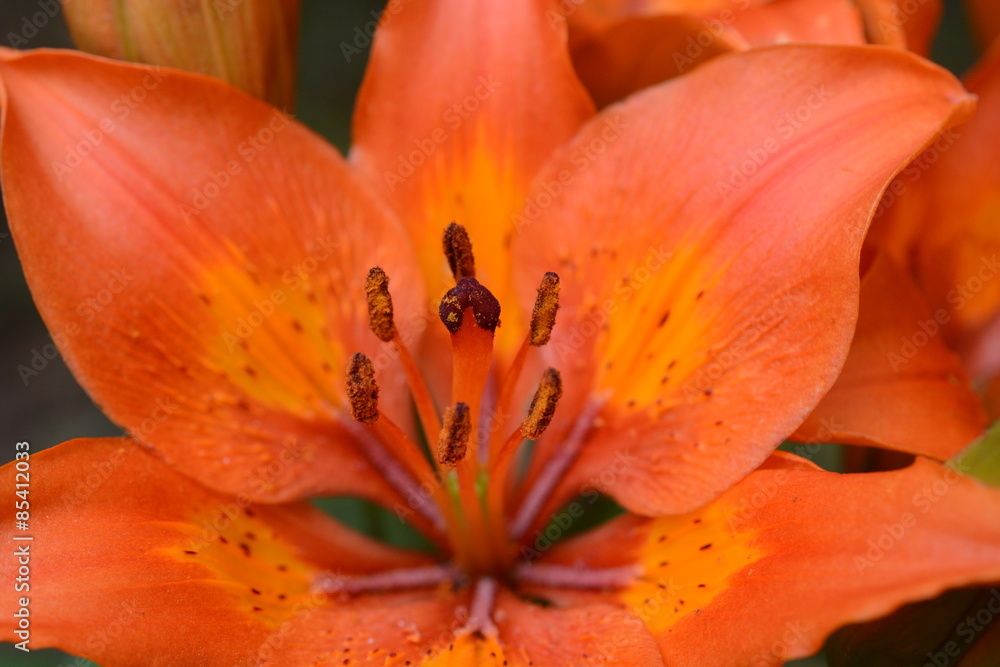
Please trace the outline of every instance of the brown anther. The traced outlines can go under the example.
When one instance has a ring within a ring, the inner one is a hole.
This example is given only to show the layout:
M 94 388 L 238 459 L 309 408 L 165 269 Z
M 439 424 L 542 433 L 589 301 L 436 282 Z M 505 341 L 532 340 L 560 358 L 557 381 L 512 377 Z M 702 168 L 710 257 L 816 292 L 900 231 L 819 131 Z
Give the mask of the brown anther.
M 456 281 L 466 278 L 475 278 L 475 262 L 470 238 L 464 226 L 452 222 L 445 230 L 443 236 L 443 249 L 450 268 Z
M 461 278 L 455 287 L 448 291 L 441 301 L 439 307 L 439 315 L 442 321 L 452 334 L 457 333 L 461 327 L 466 309 L 472 308 L 477 326 L 482 329 L 493 332 L 500 323 L 500 304 L 494 295 L 486 288 L 473 278 Z
M 559 306 L 560 281 L 558 274 L 551 272 L 546 272 L 538 288 L 536 299 L 532 313 L 530 328 L 530 345 L 535 346 L 544 346 L 549 342 Z
M 352 415 L 357 421 L 364 423 L 373 423 L 379 418 L 378 404 L 379 388 L 374 376 L 375 372 L 374 366 L 370 359 L 363 353 L 356 353 L 350 359 L 347 366 L 347 394 L 351 409 Z
M 465 455 L 472 430 L 471 413 L 468 405 L 463 402 L 458 402 L 452 406 L 446 408 L 443 417 L 443 425 L 438 444 L 437 453 L 437 460 L 442 466 L 453 467 L 463 460 Z
M 544 371 L 541 380 L 530 405 L 528 413 L 521 426 L 522 435 L 529 439 L 536 439 L 541 436 L 549 425 L 554 415 L 557 404 L 562 395 L 561 373 L 551 367 Z
M 371 329 L 380 340 L 388 342 L 394 338 L 396 331 L 393 316 L 393 306 L 391 296 L 388 289 L 389 279 L 386 273 L 380 267 L 373 267 L 368 274 L 365 287 L 370 321 L 369 325 Z

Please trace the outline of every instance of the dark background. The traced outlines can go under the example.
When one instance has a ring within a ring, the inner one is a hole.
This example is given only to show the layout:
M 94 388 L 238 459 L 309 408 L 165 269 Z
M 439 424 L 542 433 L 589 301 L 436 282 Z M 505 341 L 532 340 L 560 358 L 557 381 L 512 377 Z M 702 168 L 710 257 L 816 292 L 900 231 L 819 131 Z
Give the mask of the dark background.
M 0 410 L 0 464 L 13 459 L 15 442 L 27 440 L 34 452 L 75 437 L 117 435 L 122 432 L 105 418 L 76 383 L 59 356 L 49 361 L 43 370 L 24 381 L 18 371 L 19 365 L 30 367 L 35 352 L 44 355 L 51 341 L 27 290 L 5 218 L 0 211 Z M 338 44 L 353 41 L 355 28 L 367 24 L 385 3 L 377 0 L 354 0 L 334 2 L 327 0 L 304 0 L 297 112 L 298 118 L 333 142 L 342 152 L 348 148 L 351 110 L 367 59 L 367 51 L 347 62 Z M 976 54 L 967 31 L 964 14 L 958 0 L 947 0 L 945 15 L 932 58 L 960 75 L 974 62 Z M 0 665 L 14 667 L 82 666 L 94 663 L 50 650 L 23 653 L 8 645 L 0 645 Z M 8 33 L 21 34 L 24 20 L 40 11 L 37 0 L 0 0 L 0 45 L 9 45 Z M 20 48 L 71 47 L 68 34 L 60 16 L 55 16 Z M 801 667 L 825 665 L 821 658 L 794 663 Z

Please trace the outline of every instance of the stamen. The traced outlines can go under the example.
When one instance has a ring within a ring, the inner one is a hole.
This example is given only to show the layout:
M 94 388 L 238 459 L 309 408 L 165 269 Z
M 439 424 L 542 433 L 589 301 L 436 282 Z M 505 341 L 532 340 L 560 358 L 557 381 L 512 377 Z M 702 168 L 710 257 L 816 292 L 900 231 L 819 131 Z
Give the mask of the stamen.
M 541 436 L 550 423 L 562 393 L 561 375 L 554 368 L 548 368 L 544 373 L 530 405 L 529 411 L 521 426 L 507 437 L 491 458 L 489 470 L 490 482 L 487 499 L 488 515 L 495 543 L 494 547 L 501 551 L 506 547 L 504 530 L 506 511 L 507 486 L 511 470 L 511 461 L 518 447 L 525 438 L 535 439 Z
M 554 415 L 557 404 L 562 395 L 562 385 L 560 373 L 553 368 L 548 368 L 544 373 L 530 405 L 528 414 L 521 426 L 521 431 L 525 438 L 536 439 L 546 430 Z
M 509 536 L 514 540 L 518 540 L 525 534 L 562 477 L 578 455 L 581 447 L 592 426 L 595 419 L 607 397 L 591 399 L 584 407 L 581 415 L 566 439 L 542 469 L 530 490 L 526 494 L 509 528 Z
M 365 285 L 369 315 L 369 326 L 378 338 L 384 342 L 391 342 L 397 333 L 393 317 L 393 305 L 390 293 L 388 289 L 389 280 L 387 275 L 380 267 L 374 267 L 369 271 Z
M 433 432 L 440 429 L 440 423 L 429 392 L 412 357 L 395 325 L 392 299 L 388 287 L 389 279 L 386 273 L 379 267 L 372 267 L 366 279 L 366 295 L 369 314 L 369 326 L 373 333 L 384 342 L 392 342 L 396 350 L 413 397 L 425 432 Z
M 442 467 L 454 467 L 464 459 L 472 430 L 471 412 L 467 403 L 459 402 L 445 409 L 442 429 L 440 434 L 437 451 L 437 460 Z
M 532 563 L 520 566 L 514 571 L 513 578 L 520 583 L 534 584 L 551 587 L 597 590 L 623 588 L 631 584 L 640 573 L 641 567 L 634 565 L 606 568 L 594 568 L 553 564 Z
M 338 574 L 324 573 L 317 577 L 312 587 L 312 592 L 352 594 L 381 591 L 400 590 L 429 587 L 435 587 L 444 583 L 458 582 L 462 574 L 452 565 L 435 565 L 429 566 L 391 570 L 367 575 L 356 575 L 346 576 Z
M 475 262 L 470 238 L 464 226 L 452 222 L 445 230 L 443 237 L 443 248 L 450 268 L 456 281 L 466 278 L 475 278 Z
M 357 421 L 368 424 L 375 422 L 379 416 L 378 406 L 379 388 L 374 376 L 375 371 L 374 366 L 369 358 L 362 353 L 356 353 L 350 358 L 347 368 L 347 394 L 351 409 L 352 415 Z
M 476 634 L 488 638 L 498 636 L 498 630 L 492 619 L 492 614 L 498 589 L 498 582 L 492 577 L 485 576 L 479 578 L 475 583 L 469 616 L 464 626 L 456 633 L 460 636 L 471 634 Z
M 519 379 L 524 367 L 530 347 L 546 345 L 550 339 L 559 305 L 560 284 L 558 274 L 547 271 L 540 284 L 533 310 L 529 333 L 520 346 L 504 377 L 496 406 L 496 415 L 502 418 L 508 414 Z M 497 448 L 497 442 L 501 429 L 497 428 L 489 447 L 491 457 L 495 458 L 493 453 Z
M 439 315 L 442 321 L 452 334 L 456 334 L 462 327 L 465 311 L 471 308 L 475 319 L 476 324 L 479 328 L 493 333 L 500 323 L 500 303 L 490 291 L 473 278 L 465 277 L 459 280 L 457 285 L 446 293 L 439 304 Z
M 556 314 L 559 308 L 559 299 L 560 285 L 559 276 L 552 272 L 546 272 L 538 289 L 535 303 L 532 313 L 530 329 L 530 345 L 535 346 L 543 346 L 548 343 L 555 323 Z

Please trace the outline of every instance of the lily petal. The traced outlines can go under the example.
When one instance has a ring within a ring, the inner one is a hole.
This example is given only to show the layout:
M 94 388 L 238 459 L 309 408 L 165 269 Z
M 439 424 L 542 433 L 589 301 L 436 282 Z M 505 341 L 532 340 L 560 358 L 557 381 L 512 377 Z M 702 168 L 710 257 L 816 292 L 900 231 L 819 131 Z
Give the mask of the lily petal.
M 461 610 L 468 609 L 468 592 L 439 591 L 389 595 L 353 600 L 350 605 L 330 605 L 311 614 L 301 616 L 286 627 L 291 641 L 262 665 L 269 667 L 293 667 L 305 664 L 410 664 L 428 667 L 496 667 L 609 664 L 655 666 L 663 664 L 654 638 L 641 624 L 629 623 L 630 614 L 609 604 L 594 603 L 567 609 L 549 609 L 520 599 L 505 591 L 499 591 L 493 613 L 497 631 L 481 635 L 466 631 Z
M 539 166 L 555 148 L 563 144 L 594 111 L 592 102 L 575 76 L 566 51 L 565 25 L 552 0 L 538 0 L 502 4 L 449 0 L 438 0 L 388 6 L 389 14 L 376 35 L 369 65 L 356 105 L 351 160 L 391 202 L 413 237 L 432 299 L 454 286 L 441 250 L 441 233 L 452 220 L 467 227 L 475 248 L 478 279 L 505 304 L 511 277 L 507 248 L 515 214 L 522 206 L 527 189 Z M 520 339 L 526 334 L 512 309 L 505 312 L 501 337 L 515 330 Z
M 897 171 L 952 117 L 968 111 L 970 99 L 952 75 L 910 54 L 880 47 L 771 47 L 717 58 L 686 76 L 648 90 L 604 111 L 552 160 L 538 179 L 513 249 L 520 276 L 555 270 L 563 280 L 560 317 L 545 353 L 563 374 L 564 404 L 540 445 L 540 466 L 552 458 L 585 400 L 604 405 L 574 465 L 552 502 L 563 502 L 589 483 L 637 513 L 679 513 L 704 504 L 753 469 L 808 415 L 832 384 L 846 357 L 857 312 L 860 243 L 881 191 Z M 526 303 L 531 292 L 526 282 L 520 294 Z M 866 76 L 867 86 L 856 86 L 857 76 Z
M 171 468 L 129 439 L 74 440 L 30 456 L 30 531 L 14 533 L 12 522 L 4 522 L 4 542 L 27 549 L 30 586 L 22 595 L 30 599 L 31 648 L 56 647 L 106 665 L 148 665 L 153 655 L 161 664 L 230 666 L 255 664 L 260 652 L 283 636 L 283 623 L 327 603 L 326 596 L 310 592 L 313 577 L 321 571 L 355 574 L 427 563 L 427 557 L 388 548 L 347 529 L 301 501 L 281 506 L 256 506 L 206 489 Z M 19 557 L 11 547 L 0 556 L 0 580 L 8 591 L 14 590 Z M 16 466 L 13 462 L 0 469 L 5 503 L 14 504 Z M 0 611 L 9 618 L 16 612 L 19 595 L 0 597 Z M 3 641 L 17 641 L 9 622 L 0 633 Z
M 774 0 L 770 2 L 721 0 L 624 2 L 620 0 L 590 0 L 569 12 L 571 53 L 578 74 L 601 108 L 643 88 L 679 75 L 712 58 L 727 52 L 755 47 L 794 42 L 841 44 L 864 44 L 865 36 L 860 13 L 854 3 L 847 0 Z
M 344 367 L 348 355 L 363 350 L 383 368 L 394 371 L 394 355 L 368 332 L 364 282 L 369 267 L 382 264 L 398 281 L 397 308 L 412 313 L 423 300 L 418 271 L 398 222 L 349 171 L 343 160 L 323 141 L 280 112 L 217 80 L 184 72 L 122 64 L 72 52 L 6 52 L 0 56 L 3 95 L 2 180 L 11 229 L 33 296 L 69 367 L 98 404 L 134 437 L 153 446 L 168 462 L 212 487 L 270 502 L 326 493 L 350 493 L 385 499 L 387 486 L 342 426 L 345 409 Z M 383 410 L 404 422 L 410 411 L 400 372 L 387 372 L 383 385 Z
M 987 418 L 980 399 L 971 388 L 970 380 L 959 359 L 945 344 L 940 333 L 949 316 L 944 308 L 933 312 L 909 275 L 885 255 L 876 258 L 862 281 L 858 325 L 844 368 L 834 385 L 792 437 L 796 440 L 878 446 L 944 460 L 951 458 L 981 434 L 987 425 Z
M 813 654 L 837 626 L 881 617 L 905 602 L 931 597 L 948 588 L 1000 579 L 1000 492 L 929 460 L 919 459 L 909 468 L 891 472 L 841 475 L 824 471 L 792 455 L 780 453 L 707 507 L 687 515 L 646 520 L 629 516 L 559 545 L 543 556 L 544 562 L 608 568 L 639 562 L 645 573 L 619 594 L 620 601 L 657 636 L 665 661 L 670 665 L 744 664 L 779 665 L 782 661 Z M 551 589 L 534 591 L 560 604 L 581 604 L 591 596 Z

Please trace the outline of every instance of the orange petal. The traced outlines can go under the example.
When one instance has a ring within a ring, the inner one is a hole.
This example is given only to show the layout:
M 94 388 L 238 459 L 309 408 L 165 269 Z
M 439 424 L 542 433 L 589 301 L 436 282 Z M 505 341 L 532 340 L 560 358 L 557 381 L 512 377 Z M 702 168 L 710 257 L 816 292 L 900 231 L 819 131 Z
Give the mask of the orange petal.
M 865 22 L 867 34 L 870 42 L 909 50 L 924 56 L 928 55 L 943 12 L 943 3 L 939 0 L 922 0 L 915 2 L 904 0 L 859 0 L 858 4 Z
M 103 56 L 147 64 L 173 67 L 207 74 L 227 81 L 276 106 L 290 111 L 294 106 L 300 7 L 299 0 L 271 0 L 248 2 L 232 2 L 192 3 L 188 0 L 174 0 L 152 4 L 140 2 L 105 0 L 77 0 L 65 5 L 63 12 L 75 43 L 83 50 Z
M 422 299 L 418 272 L 397 221 L 353 178 L 343 160 L 319 138 L 278 111 L 217 80 L 177 71 L 126 65 L 69 52 L 7 52 L 0 63 L 5 91 L 2 160 L 4 195 L 12 232 L 33 296 L 70 368 L 99 405 L 135 437 L 155 447 L 168 462 L 212 487 L 271 501 L 338 492 L 384 497 L 385 485 L 340 425 L 345 408 L 345 360 L 356 351 L 366 351 L 391 378 L 401 378 L 388 351 L 368 332 L 364 285 L 367 269 L 381 264 L 397 282 L 397 311 L 414 313 Z M 384 410 L 404 421 L 410 408 L 401 384 L 383 381 Z
M 648 520 L 630 516 L 558 546 L 543 556 L 544 562 L 601 567 L 640 563 L 645 573 L 617 596 L 657 637 L 666 662 L 672 665 L 749 664 L 772 665 L 814 653 L 836 627 L 882 616 L 905 602 L 932 597 L 947 588 L 1000 579 L 1000 492 L 928 460 L 918 459 L 910 468 L 892 472 L 843 475 L 825 472 L 792 455 L 780 454 L 705 508 L 687 515 Z M 581 604 L 592 597 L 550 589 L 534 591 L 561 604 Z
M 878 256 L 862 281 L 858 325 L 844 369 L 831 389 L 792 437 L 797 440 L 879 446 L 945 460 L 952 457 L 983 432 L 988 422 L 981 401 L 972 390 L 968 376 L 958 358 L 945 344 L 940 333 L 949 316 L 943 307 L 933 312 L 908 275 L 886 256 Z
M 908 53 L 873 47 L 788 46 L 756 50 L 715 59 L 688 75 L 641 93 L 597 117 L 539 176 L 513 250 L 522 276 L 555 270 L 562 277 L 562 309 L 546 354 L 563 375 L 564 399 L 541 449 L 543 461 L 553 453 L 585 400 L 604 404 L 572 474 L 565 478 L 561 489 L 571 495 L 589 483 L 638 513 L 675 513 L 701 506 L 758 465 L 808 414 L 832 384 L 846 356 L 857 312 L 859 248 L 870 216 L 886 183 L 952 115 L 966 110 L 970 100 L 952 75 Z M 521 287 L 525 303 L 531 293 L 526 281 Z
M 565 46 L 565 26 L 552 1 L 542 0 L 497 5 L 454 0 L 440 0 L 391 6 L 375 38 L 367 73 L 356 104 L 351 159 L 389 200 L 407 226 L 417 248 L 431 298 L 437 298 L 454 285 L 442 253 L 441 234 L 452 220 L 468 228 L 477 258 L 477 277 L 506 305 L 510 279 L 508 244 L 515 213 L 521 208 L 530 181 L 545 158 L 568 139 L 593 112 L 593 104 L 573 72 Z M 518 343 L 525 334 L 513 309 L 505 310 L 501 335 L 516 334 Z M 434 321 L 433 331 L 443 331 Z
M 309 593 L 314 575 L 325 570 L 351 575 L 427 563 L 426 558 L 381 546 L 343 527 L 305 503 L 261 507 L 206 490 L 128 439 L 74 440 L 28 458 L 29 530 L 15 530 L 11 522 L 5 522 L 2 536 L 7 547 L 0 556 L 0 579 L 6 592 L 0 599 L 0 611 L 8 619 L 25 605 L 30 613 L 30 648 L 57 647 L 103 664 L 254 665 L 259 652 L 282 636 L 283 623 L 326 603 L 325 595 Z M 5 506 L 15 505 L 16 461 L 0 469 Z M 11 623 L 4 623 L 0 635 L 3 641 L 20 641 Z M 15 588 L 18 567 L 27 567 L 26 588 Z
M 663 664 L 654 638 L 626 612 L 607 604 L 593 603 L 570 609 L 550 609 L 520 599 L 505 591 L 499 592 L 493 614 L 498 634 L 482 636 L 462 632 L 469 598 L 466 592 L 439 591 L 357 598 L 346 606 L 332 605 L 298 617 L 286 627 L 291 641 L 262 664 L 269 667 L 311 664 L 361 664 L 422 665 L 426 667 L 507 666 L 514 667 L 599 664 L 656 666 Z
M 866 42 L 858 8 L 849 0 L 776 0 L 772 2 L 734 2 L 713 0 L 692 2 L 658 1 L 624 3 L 613 0 L 586 3 L 569 14 L 572 60 L 581 79 L 601 107 L 648 86 L 684 73 L 720 54 L 752 47 L 793 42 L 841 44 L 862 44 Z

